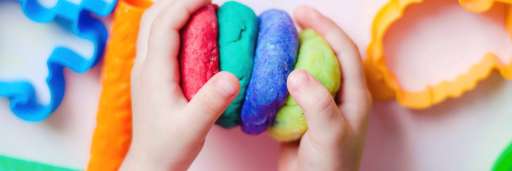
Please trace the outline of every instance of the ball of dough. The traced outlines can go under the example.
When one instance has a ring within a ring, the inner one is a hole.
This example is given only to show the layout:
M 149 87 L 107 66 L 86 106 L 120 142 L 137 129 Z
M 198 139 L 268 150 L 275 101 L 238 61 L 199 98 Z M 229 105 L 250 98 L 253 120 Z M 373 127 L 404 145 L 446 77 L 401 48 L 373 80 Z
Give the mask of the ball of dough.
M 300 40 L 301 44 L 295 69 L 301 69 L 305 70 L 317 80 L 333 95 L 337 93 L 340 87 L 341 81 L 341 71 L 338 60 L 334 53 L 327 42 L 322 37 L 312 30 L 304 30 L 300 35 Z M 283 107 L 278 112 L 274 123 L 269 130 L 270 135 L 275 139 L 279 141 L 285 142 L 297 140 L 302 136 L 307 129 L 307 124 L 304 117 L 304 113 L 300 106 L 296 103 L 294 99 L 290 96 Z
M 247 89 L 246 95 L 241 114 L 242 125 L 242 129 L 245 133 L 252 134 L 258 134 L 263 132 L 272 124 L 277 111 L 284 103 L 288 94 L 286 82 L 288 75 L 292 71 L 295 64 L 298 47 L 298 37 L 296 28 L 291 18 L 286 12 L 279 10 L 268 10 L 261 14 L 259 18 L 259 29 L 258 40 L 256 49 L 252 76 Z
M 217 13 L 219 28 L 220 69 L 223 71 L 227 71 L 235 75 L 240 81 L 240 90 L 238 95 L 227 108 L 226 110 L 216 123 L 219 125 L 226 128 L 234 127 L 240 123 L 240 113 L 244 98 L 247 86 L 251 77 L 253 66 L 253 60 L 254 52 L 258 30 L 258 19 L 252 9 L 240 3 L 234 1 L 230 1 L 223 4 L 219 9 Z
M 186 26 L 182 29 L 181 40 L 180 60 L 181 72 L 181 85 L 184 95 L 189 101 L 205 83 L 215 74 L 219 71 L 219 65 L 217 41 L 218 29 L 216 13 L 216 5 L 207 5 L 194 13 L 190 18 Z

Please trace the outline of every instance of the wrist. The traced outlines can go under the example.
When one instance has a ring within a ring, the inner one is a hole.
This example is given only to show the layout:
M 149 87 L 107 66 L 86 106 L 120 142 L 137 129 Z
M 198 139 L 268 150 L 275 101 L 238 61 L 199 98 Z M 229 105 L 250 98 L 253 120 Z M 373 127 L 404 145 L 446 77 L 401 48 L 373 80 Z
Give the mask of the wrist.
M 158 171 L 167 171 L 169 170 L 169 166 L 164 161 L 160 161 L 149 152 L 146 152 L 130 148 L 123 162 L 120 170 L 125 171 L 147 170 Z

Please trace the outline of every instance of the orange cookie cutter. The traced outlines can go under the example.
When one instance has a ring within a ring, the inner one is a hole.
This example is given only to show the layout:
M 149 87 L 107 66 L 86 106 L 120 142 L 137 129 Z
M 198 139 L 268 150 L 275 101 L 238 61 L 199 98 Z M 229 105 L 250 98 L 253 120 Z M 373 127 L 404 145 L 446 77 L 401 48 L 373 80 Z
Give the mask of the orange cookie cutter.
M 139 29 L 139 23 L 145 9 L 151 5 L 151 2 L 147 0 L 120 0 L 114 15 L 110 40 L 107 46 L 104 61 L 102 75 L 102 88 L 97 116 L 96 128 L 94 130 L 88 166 L 87 170 L 102 171 L 118 170 L 127 152 L 131 142 L 131 127 L 132 129 L 131 114 L 130 75 L 136 52 L 136 41 Z
M 367 57 L 365 60 L 365 68 L 370 89 L 375 99 L 380 100 L 389 100 L 395 98 L 401 105 L 415 109 L 424 109 L 440 103 L 449 98 L 456 98 L 469 91 L 474 89 L 479 82 L 489 77 L 493 71 L 499 72 L 505 79 L 512 80 L 512 63 L 508 64 L 502 63 L 498 57 L 493 53 L 489 52 L 483 57 L 479 63 L 475 64 L 466 72 L 458 76 L 454 80 L 443 81 L 419 91 L 409 91 L 404 89 L 400 86 L 396 77 L 386 65 L 383 40 L 387 31 L 393 23 L 402 17 L 404 12 L 410 5 L 423 3 L 423 0 L 389 0 L 378 12 L 372 23 L 371 36 L 371 40 L 367 50 Z M 478 13 L 490 10 L 493 5 L 497 3 L 502 3 L 507 5 L 506 9 L 505 28 L 512 39 L 512 0 L 458 0 L 459 3 L 466 11 Z

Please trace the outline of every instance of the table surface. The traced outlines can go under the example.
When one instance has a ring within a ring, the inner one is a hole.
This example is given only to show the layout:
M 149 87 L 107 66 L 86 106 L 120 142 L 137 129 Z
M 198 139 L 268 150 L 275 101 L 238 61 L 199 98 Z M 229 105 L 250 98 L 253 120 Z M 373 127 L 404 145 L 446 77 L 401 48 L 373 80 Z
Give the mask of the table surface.
M 378 102 L 370 116 L 368 136 L 361 170 L 387 170 L 391 171 L 424 170 L 489 170 L 498 155 L 512 140 L 512 82 L 505 81 L 496 74 L 484 81 L 474 90 L 457 99 L 452 99 L 426 110 L 410 110 L 399 105 L 395 102 Z M 386 53 L 389 57 L 387 62 L 399 79 L 401 85 L 411 90 L 420 89 L 430 84 L 449 79 L 466 70 L 488 51 L 493 51 L 500 55 L 505 62 L 511 62 L 512 50 L 511 42 L 503 27 L 504 7 L 498 6 L 490 12 L 481 15 L 465 12 L 454 1 L 432 0 L 425 4 L 414 6 L 405 13 L 406 18 L 394 25 L 386 38 Z M 27 123 L 16 118 L 8 109 L 8 105 L 5 99 L 0 99 L 0 153 L 75 168 L 83 168 L 87 162 L 91 137 L 94 126 L 100 87 L 100 66 L 81 76 L 66 70 L 67 87 L 65 99 L 59 109 L 47 121 L 40 123 Z M 52 45 L 64 44 L 83 54 L 90 53 L 91 45 L 87 42 L 74 37 L 54 25 L 37 24 L 30 22 L 21 13 L 16 3 L 3 1 L 0 6 L 0 18 L 8 27 L 0 27 L 0 79 L 24 78 L 33 80 L 43 100 L 47 99 L 48 94 L 43 82 L 46 71 L 43 58 L 50 52 Z M 267 136 L 246 136 L 238 128 L 227 130 L 215 127 L 209 135 L 204 148 L 190 170 L 275 170 L 279 145 Z M 301 0 L 294 1 L 278 0 L 256 1 L 242 0 L 259 13 L 268 8 L 281 8 L 291 12 L 298 4 L 307 4 L 315 7 L 337 22 L 353 38 L 363 54 L 369 41 L 372 18 L 385 0 L 317 0 L 313 1 Z M 51 0 L 45 0 L 46 4 L 52 4 Z

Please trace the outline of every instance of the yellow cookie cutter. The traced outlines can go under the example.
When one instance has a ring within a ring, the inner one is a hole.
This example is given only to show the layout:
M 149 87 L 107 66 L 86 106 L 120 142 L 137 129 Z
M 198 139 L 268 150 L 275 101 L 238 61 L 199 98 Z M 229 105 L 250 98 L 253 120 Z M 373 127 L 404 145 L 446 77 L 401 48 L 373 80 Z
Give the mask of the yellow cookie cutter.
M 424 0 L 390 0 L 378 12 L 372 23 L 371 40 L 367 50 L 367 57 L 365 61 L 365 67 L 370 89 L 375 99 L 382 100 L 387 100 L 395 98 L 401 105 L 415 109 L 423 109 L 439 103 L 449 98 L 456 98 L 468 91 L 473 90 L 480 81 L 489 77 L 494 70 L 498 71 L 505 79 L 512 80 L 512 63 L 508 64 L 502 63 L 498 57 L 492 52 L 488 52 L 479 63 L 472 66 L 467 72 L 460 75 L 453 80 L 443 81 L 434 85 L 429 86 L 423 90 L 417 91 L 409 91 L 402 88 L 399 84 L 396 77 L 386 65 L 383 41 L 385 34 L 392 24 L 402 17 L 404 12 L 410 5 L 422 3 Z M 459 4 L 467 11 L 478 13 L 488 11 L 496 3 L 502 3 L 507 5 L 505 23 L 506 30 L 512 38 L 512 0 L 458 0 Z

